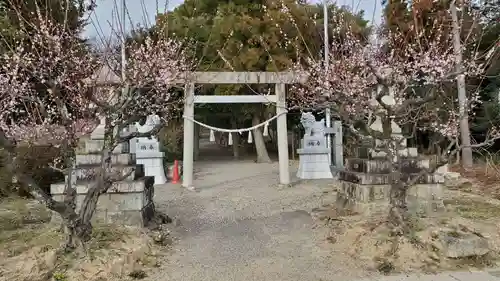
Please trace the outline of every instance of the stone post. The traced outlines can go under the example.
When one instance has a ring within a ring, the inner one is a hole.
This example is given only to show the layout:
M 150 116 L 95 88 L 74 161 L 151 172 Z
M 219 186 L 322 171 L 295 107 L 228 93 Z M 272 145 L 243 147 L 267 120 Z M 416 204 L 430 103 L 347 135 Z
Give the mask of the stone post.
M 163 162 L 164 153 L 160 151 L 160 144 L 158 140 L 154 135 L 148 138 L 135 138 L 135 145 L 133 145 L 136 157 L 136 163 L 144 165 L 145 175 L 154 177 L 154 184 L 157 185 L 166 183 L 166 179 Z M 149 132 L 155 128 L 160 122 L 158 115 L 150 115 L 142 126 L 138 123 L 134 124 L 138 132 L 145 133 Z
M 281 114 L 277 119 L 278 146 L 279 162 L 280 184 L 286 185 L 290 183 L 289 165 L 288 144 L 287 122 L 286 111 L 286 85 L 281 83 L 275 84 L 275 91 L 277 96 L 276 111 L 277 115 Z
M 333 122 L 332 127 L 334 130 L 333 146 L 334 160 L 334 165 L 337 170 L 342 169 L 343 169 L 344 165 L 343 146 L 343 134 L 342 125 L 341 121 L 337 121 L 339 120 Z
M 99 140 L 104 139 L 105 127 L 105 120 L 106 120 L 104 116 L 100 116 L 102 117 L 99 117 L 100 122 L 99 124 L 94 130 L 91 134 L 90 138 L 93 139 Z
M 193 188 L 193 172 L 194 174 L 193 165 L 194 143 L 194 122 L 193 122 L 187 118 L 194 118 L 194 106 L 195 86 L 192 82 L 185 85 L 184 116 L 189 117 L 184 119 L 184 135 L 183 158 L 183 179 L 182 186 L 186 188 Z M 285 120 L 285 127 L 286 125 L 286 118 Z

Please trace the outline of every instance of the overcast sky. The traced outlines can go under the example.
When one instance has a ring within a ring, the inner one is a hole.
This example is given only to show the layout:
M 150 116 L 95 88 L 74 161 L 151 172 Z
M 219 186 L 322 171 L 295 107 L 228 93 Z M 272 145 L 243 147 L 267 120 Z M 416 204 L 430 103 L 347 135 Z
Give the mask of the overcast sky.
M 120 6 L 122 0 L 97 0 L 97 7 L 91 16 L 91 20 L 84 33 L 86 37 L 100 41 L 99 37 L 103 35 L 108 38 L 114 31 L 118 30 L 117 10 L 121 17 L 121 10 L 115 6 Z M 126 31 L 130 30 L 133 25 L 151 26 L 154 21 L 157 8 L 161 12 L 165 12 L 165 4 L 168 2 L 167 9 L 170 10 L 181 4 L 182 0 L 152 0 L 125 0 L 128 14 Z M 355 6 L 355 11 L 364 10 L 366 19 L 372 21 L 373 18 L 375 23 L 379 23 L 381 18 L 381 7 L 380 0 L 329 0 L 340 5 Z M 313 0 L 314 3 L 320 0 Z

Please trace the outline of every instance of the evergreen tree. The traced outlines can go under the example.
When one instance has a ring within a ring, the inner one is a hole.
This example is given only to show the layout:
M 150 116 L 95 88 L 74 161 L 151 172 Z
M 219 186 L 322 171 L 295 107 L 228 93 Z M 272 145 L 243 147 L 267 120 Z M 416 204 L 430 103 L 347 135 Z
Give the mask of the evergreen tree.
M 295 64 L 303 64 L 309 59 L 321 59 L 323 50 L 323 6 L 306 4 L 305 1 L 286 0 L 280 1 L 258 0 L 187 0 L 173 11 L 160 16 L 157 20 L 156 28 L 161 36 L 167 36 L 189 40 L 194 46 L 193 55 L 196 59 L 199 71 L 287 71 Z M 248 127 L 252 124 L 267 118 L 267 110 L 275 112 L 274 108 L 261 105 L 223 105 L 205 105 L 196 112 L 205 112 L 206 122 L 223 127 Z M 348 25 L 363 38 L 367 33 L 367 21 L 363 21 L 363 12 L 354 15 L 345 9 L 333 5 L 329 7 L 330 17 L 330 32 L 337 28 L 340 21 L 335 22 L 333 15 L 343 14 L 343 29 Z M 271 85 L 216 85 L 203 88 L 204 94 L 238 95 L 267 93 Z M 269 159 L 264 149 L 257 147 L 258 161 L 265 161 Z M 341 43 L 342 38 L 330 36 L 330 43 Z
M 85 14 L 96 7 L 94 1 L 74 0 L 0 0 L 0 35 L 2 40 L 0 42 L 0 51 L 5 51 L 19 44 L 19 40 L 24 40 L 20 37 L 29 37 L 28 34 L 31 34 L 33 29 L 37 27 L 38 16 L 37 10 L 50 20 L 59 24 L 65 24 L 67 30 L 79 34 L 83 29 L 87 23 L 83 19 Z

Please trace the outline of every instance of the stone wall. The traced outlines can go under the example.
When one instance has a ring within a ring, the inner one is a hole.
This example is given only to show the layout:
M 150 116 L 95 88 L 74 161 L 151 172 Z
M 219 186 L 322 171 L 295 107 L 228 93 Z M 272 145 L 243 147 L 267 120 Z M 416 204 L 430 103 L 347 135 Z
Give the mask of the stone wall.
M 381 210 L 385 210 L 389 205 L 391 185 L 390 172 L 391 174 L 392 163 L 383 157 L 376 157 L 367 153 L 368 149 L 360 149 L 355 158 L 346 159 L 345 169 L 339 173 L 340 187 L 337 197 L 337 206 L 342 209 L 347 209 L 358 213 L 374 212 Z M 439 174 L 422 176 L 407 192 L 407 198 L 408 206 L 411 212 L 431 214 L 431 213 L 442 210 L 444 206 L 442 202 L 444 177 Z M 407 148 L 406 151 L 400 153 L 401 169 L 403 180 L 408 181 L 415 177 L 421 172 L 422 168 L 428 168 L 431 160 L 420 157 L 415 148 Z
M 153 217 L 155 210 L 153 199 L 154 193 L 154 177 L 145 177 L 143 165 L 136 164 L 134 154 L 129 154 L 127 145 L 121 145 L 116 148 L 112 157 L 112 172 L 116 172 L 125 175 L 133 169 L 135 170 L 126 178 L 122 181 L 114 183 L 107 193 L 100 196 L 96 210 L 93 219 L 96 222 L 107 223 L 118 223 L 128 225 L 133 225 L 146 226 Z M 76 197 L 77 210 L 79 210 L 84 200 L 88 190 L 95 181 L 95 169 L 100 165 L 101 157 L 98 153 L 103 144 L 101 140 L 91 140 L 86 140 L 85 147 L 86 154 L 76 155 L 76 170 L 75 168 L 77 199 Z M 60 201 L 64 200 L 64 183 L 51 184 L 51 194 L 54 199 Z M 53 214 L 53 221 L 61 220 L 58 214 Z

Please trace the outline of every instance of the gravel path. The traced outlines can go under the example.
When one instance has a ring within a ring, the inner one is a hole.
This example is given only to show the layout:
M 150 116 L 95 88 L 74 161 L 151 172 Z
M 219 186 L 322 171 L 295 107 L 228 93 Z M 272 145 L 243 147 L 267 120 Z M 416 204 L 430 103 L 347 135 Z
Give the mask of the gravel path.
M 334 196 L 327 182 L 301 183 L 287 188 L 278 186 L 278 164 L 257 164 L 250 161 L 196 162 L 195 184 L 198 192 L 186 191 L 178 185 L 165 185 L 155 189 L 155 200 L 158 208 L 179 220 L 179 226 L 173 226 L 173 233 L 178 239 L 174 245 L 174 250 L 156 274 L 149 280 L 204 280 L 224 281 L 229 280 L 290 281 L 351 280 L 367 276 L 366 271 L 357 268 L 355 261 L 344 253 L 334 252 L 326 239 L 327 229 L 314 221 L 310 214 L 311 209 L 334 202 Z M 295 170 L 291 166 L 291 172 L 295 175 Z

